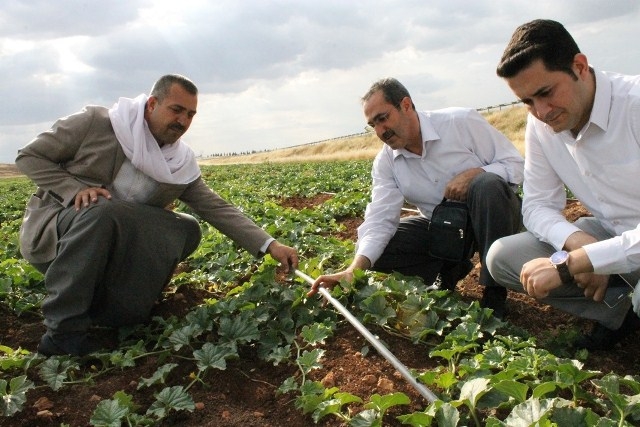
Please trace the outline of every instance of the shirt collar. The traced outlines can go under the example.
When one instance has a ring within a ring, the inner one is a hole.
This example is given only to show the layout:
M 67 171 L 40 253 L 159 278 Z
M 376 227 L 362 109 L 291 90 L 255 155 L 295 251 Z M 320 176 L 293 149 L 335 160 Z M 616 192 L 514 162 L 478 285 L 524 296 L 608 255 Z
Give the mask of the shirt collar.
M 433 141 L 441 139 L 439 135 L 435 129 L 429 117 L 429 112 L 417 112 L 418 117 L 420 126 L 423 148 L 421 157 L 424 158 L 426 155 L 426 146 L 429 141 Z M 394 159 L 401 155 L 405 157 L 409 157 L 418 158 L 419 156 L 403 148 L 397 150 L 393 150 L 393 157 Z
M 603 131 L 607 130 L 610 114 L 612 90 L 610 81 L 603 72 L 594 71 L 596 88 L 593 106 L 590 118 L 590 122 L 600 127 Z

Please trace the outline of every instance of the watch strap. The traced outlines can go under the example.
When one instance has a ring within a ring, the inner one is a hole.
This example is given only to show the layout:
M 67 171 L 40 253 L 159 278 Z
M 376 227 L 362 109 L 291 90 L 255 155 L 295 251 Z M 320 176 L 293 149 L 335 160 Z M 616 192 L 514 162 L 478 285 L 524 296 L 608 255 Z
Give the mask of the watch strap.
M 564 263 L 554 265 L 558 272 L 561 280 L 563 284 L 570 284 L 574 283 L 574 278 L 571 274 L 567 265 L 566 262 Z

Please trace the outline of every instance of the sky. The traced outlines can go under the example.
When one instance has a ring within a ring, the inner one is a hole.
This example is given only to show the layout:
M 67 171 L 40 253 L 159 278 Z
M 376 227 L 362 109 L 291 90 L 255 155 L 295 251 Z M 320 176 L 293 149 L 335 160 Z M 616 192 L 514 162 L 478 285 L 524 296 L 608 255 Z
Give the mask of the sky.
M 176 73 L 190 77 L 199 88 L 198 113 L 183 139 L 199 156 L 289 147 L 363 132 L 365 124 L 360 98 L 374 81 L 384 77 L 396 77 L 407 87 L 418 110 L 430 110 L 455 106 L 482 108 L 517 100 L 494 70 L 515 27 L 536 18 L 553 19 L 565 24 L 594 68 L 640 75 L 640 3 L 636 0 L 271 0 L 189 0 L 184 3 L 164 0 L 3 0 L 0 9 L 0 143 L 0 163 L 13 163 L 18 150 L 60 118 L 78 111 L 90 103 L 110 107 L 120 98 L 148 94 L 154 81 L 163 74 Z

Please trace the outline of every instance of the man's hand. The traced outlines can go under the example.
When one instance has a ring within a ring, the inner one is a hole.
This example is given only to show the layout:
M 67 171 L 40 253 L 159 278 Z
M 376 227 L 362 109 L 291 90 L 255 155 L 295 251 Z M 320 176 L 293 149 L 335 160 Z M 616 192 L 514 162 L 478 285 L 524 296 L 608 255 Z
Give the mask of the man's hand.
M 586 298 L 591 298 L 595 301 L 601 301 L 603 300 L 608 287 L 609 275 L 602 275 L 591 273 L 582 273 L 574 276 L 577 286 L 584 289 L 584 294 Z
M 554 266 L 550 263 L 549 258 L 536 258 L 524 264 L 520 276 L 520 280 L 526 292 L 531 296 L 537 298 L 542 298 L 547 297 L 550 291 L 562 285 L 559 274 Z
M 285 274 L 289 272 L 289 266 L 297 270 L 298 264 L 298 257 L 296 249 L 282 244 L 276 240 L 272 241 L 267 248 L 267 253 L 271 255 L 275 259 L 280 262 L 280 264 L 284 266 L 285 270 Z
M 320 286 L 331 289 L 342 280 L 349 282 L 353 282 L 353 272 L 357 269 L 366 270 L 370 268 L 372 264 L 370 260 L 365 255 L 356 255 L 351 264 L 347 269 L 337 273 L 319 276 L 312 285 L 311 289 L 307 294 L 308 298 L 316 294 Z
M 78 211 L 83 207 L 88 207 L 92 203 L 98 203 L 98 197 L 101 196 L 107 199 L 111 199 L 111 194 L 107 189 L 99 187 L 91 187 L 78 192 L 75 198 L 75 210 Z
M 463 202 L 467 200 L 466 199 L 471 181 L 479 174 L 485 171 L 481 168 L 472 168 L 474 169 L 469 169 L 457 175 L 448 182 L 445 188 L 444 197 L 451 200 Z
M 353 271 L 349 269 L 340 272 L 326 275 L 322 275 L 317 278 L 312 285 L 311 290 L 307 293 L 307 297 L 311 297 L 317 293 L 320 287 L 331 289 L 342 280 L 349 282 L 353 281 Z
M 550 262 L 548 258 L 537 258 L 524 264 L 520 276 L 520 280 L 528 294 L 536 298 L 543 298 L 548 296 L 550 291 L 561 286 L 562 284 L 559 274 L 556 269 Z M 604 297 L 608 284 L 609 275 L 601 275 L 590 273 L 575 274 L 574 278 L 577 286 L 584 289 L 584 295 L 588 298 L 592 298 L 596 301 L 602 301 Z

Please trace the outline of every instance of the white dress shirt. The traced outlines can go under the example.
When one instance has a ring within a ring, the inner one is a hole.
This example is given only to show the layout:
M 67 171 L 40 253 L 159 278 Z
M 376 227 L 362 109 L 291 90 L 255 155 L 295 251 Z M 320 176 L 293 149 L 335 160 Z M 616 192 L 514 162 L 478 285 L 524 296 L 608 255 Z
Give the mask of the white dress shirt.
M 604 274 L 629 272 L 640 268 L 640 140 L 640 76 L 629 76 L 606 72 L 595 72 L 596 88 L 594 103 L 589 121 L 574 139 L 570 131 L 556 133 L 547 125 L 529 115 L 526 132 L 524 200 L 523 204 L 524 226 L 537 237 L 558 249 L 562 248 L 570 235 L 579 229 L 567 221 L 561 211 L 566 205 L 565 183 L 573 194 L 615 238 L 584 246 L 596 273 Z
M 423 146 L 422 156 L 419 156 L 404 149 L 394 150 L 385 144 L 374 160 L 372 171 L 372 199 L 366 209 L 364 222 L 358 229 L 358 240 L 355 254 L 367 257 L 373 265 L 380 256 L 397 229 L 400 219 L 401 209 L 405 201 L 417 207 L 423 217 L 430 218 L 434 207 L 442 201 L 446 184 L 459 173 L 474 168 L 480 168 L 498 175 L 516 187 L 523 179 L 523 159 L 513 144 L 492 126 L 475 110 L 463 108 L 450 108 L 434 111 L 418 112 Z

